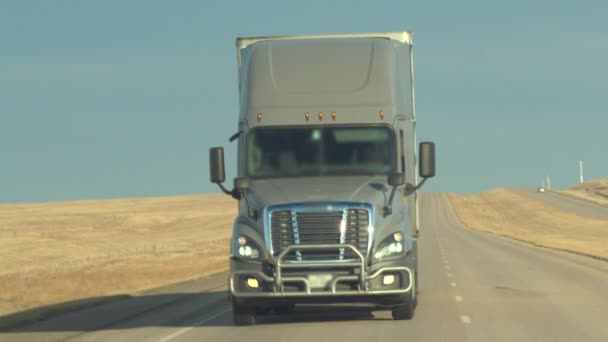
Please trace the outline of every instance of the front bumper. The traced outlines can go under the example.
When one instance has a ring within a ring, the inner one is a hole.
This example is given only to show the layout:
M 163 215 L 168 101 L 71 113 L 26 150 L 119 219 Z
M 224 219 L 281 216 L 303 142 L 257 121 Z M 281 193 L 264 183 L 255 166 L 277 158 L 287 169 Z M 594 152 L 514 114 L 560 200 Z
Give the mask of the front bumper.
M 394 298 L 388 302 L 398 302 L 405 295 L 412 291 L 414 280 L 413 268 L 415 264 L 414 256 L 407 256 L 377 263 L 368 267 L 365 262 L 365 258 L 353 245 L 333 244 L 326 245 L 293 245 L 285 249 L 277 258 L 275 268 L 270 267 L 266 264 L 244 262 L 234 259 L 231 266 L 232 270 L 229 280 L 230 293 L 235 300 L 240 301 L 251 299 L 288 299 L 292 302 L 314 302 L 316 297 L 320 302 L 331 301 L 344 301 L 383 302 L 378 297 Z M 287 254 L 296 250 L 329 250 L 350 248 L 357 256 L 358 260 L 328 262 L 312 262 L 290 261 L 284 260 Z M 255 278 L 258 286 L 254 288 L 247 285 L 247 279 Z M 394 280 L 389 285 L 384 282 L 384 276 L 388 276 Z

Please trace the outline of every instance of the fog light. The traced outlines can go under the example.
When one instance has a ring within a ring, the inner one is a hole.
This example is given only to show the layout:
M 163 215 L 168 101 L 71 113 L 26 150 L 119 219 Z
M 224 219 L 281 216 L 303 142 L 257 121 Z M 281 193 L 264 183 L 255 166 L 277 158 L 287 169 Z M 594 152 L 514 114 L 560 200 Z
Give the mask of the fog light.
M 395 281 L 395 276 L 392 274 L 388 274 L 390 275 L 384 275 L 383 280 L 383 285 L 388 286 L 388 285 L 392 285 Z
M 254 278 L 248 278 L 247 281 L 247 285 L 251 288 L 258 288 L 259 286 L 258 280 Z

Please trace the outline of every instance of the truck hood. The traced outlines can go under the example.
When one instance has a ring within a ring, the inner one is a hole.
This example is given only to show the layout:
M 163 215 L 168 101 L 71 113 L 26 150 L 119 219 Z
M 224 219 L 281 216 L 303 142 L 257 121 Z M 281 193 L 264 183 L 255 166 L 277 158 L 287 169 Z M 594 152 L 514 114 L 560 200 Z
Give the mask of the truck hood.
M 249 193 L 251 197 L 254 207 L 260 209 L 269 205 L 302 202 L 347 201 L 352 202 L 369 203 L 375 206 L 383 206 L 387 203 L 391 188 L 387 185 L 387 176 L 333 176 L 331 177 L 316 177 L 288 178 L 261 180 L 256 180 L 251 182 Z

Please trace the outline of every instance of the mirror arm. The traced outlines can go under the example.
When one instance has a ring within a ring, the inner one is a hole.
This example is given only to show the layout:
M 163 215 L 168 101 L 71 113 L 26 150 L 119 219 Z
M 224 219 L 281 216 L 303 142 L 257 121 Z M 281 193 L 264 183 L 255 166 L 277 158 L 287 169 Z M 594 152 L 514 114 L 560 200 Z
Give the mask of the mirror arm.
M 236 189 L 234 189 L 231 191 L 226 188 L 225 187 L 222 183 L 216 183 L 221 190 L 227 195 L 229 195 L 234 198 L 234 199 L 239 200 L 242 198 L 242 194 Z
M 258 218 L 258 212 L 252 207 L 246 192 L 245 190 L 240 190 L 240 191 L 235 189 L 235 193 L 238 193 L 240 198 L 244 199 L 248 209 L 248 213 L 249 217 L 255 220 L 259 219 Z
M 421 182 L 417 185 L 415 186 L 413 190 L 416 191 L 420 189 L 424 184 L 428 178 L 423 178 Z
M 388 216 L 388 215 L 392 214 L 392 204 L 397 187 L 398 186 L 394 186 L 391 192 L 387 205 L 384 206 L 384 217 Z M 415 186 L 410 186 L 412 185 L 408 183 L 407 182 L 405 192 L 406 190 L 406 196 L 420 189 L 424 184 L 428 178 L 423 178 L 421 182 Z
M 392 189 L 387 205 L 384 206 L 384 217 L 388 216 L 388 215 L 392 214 L 392 204 L 397 187 L 398 186 L 394 186 Z
M 234 199 L 239 200 L 243 197 L 242 196 L 240 192 L 236 189 L 233 189 L 231 193 L 230 194 Z
M 421 182 L 415 186 L 409 183 L 406 183 L 405 189 L 403 195 L 406 196 L 407 196 L 413 193 L 421 188 L 428 178 L 423 178 Z
M 225 188 L 222 183 L 216 183 L 218 186 L 225 194 L 233 196 L 233 192 Z

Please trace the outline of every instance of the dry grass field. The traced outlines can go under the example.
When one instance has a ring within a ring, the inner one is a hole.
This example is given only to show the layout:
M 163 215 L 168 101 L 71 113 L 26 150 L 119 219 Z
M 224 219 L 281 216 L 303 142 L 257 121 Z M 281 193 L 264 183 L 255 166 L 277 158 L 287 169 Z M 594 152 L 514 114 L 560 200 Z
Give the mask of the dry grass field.
M 471 195 L 448 194 L 449 198 L 460 220 L 468 227 L 531 242 L 540 246 L 560 249 L 603 258 L 608 258 L 608 221 L 582 217 L 575 214 L 561 211 L 534 199 L 507 189 L 498 189 L 492 191 Z
M 229 241 L 237 203 L 226 195 L 209 195 L 154 198 L 81 201 L 34 204 L 0 204 L 0 316 L 34 307 L 78 299 L 134 292 L 197 277 L 226 269 L 228 265 Z
M 603 205 L 608 205 L 608 178 L 603 178 L 601 179 L 593 180 L 579 184 L 571 188 L 560 191 L 563 193 L 570 195 Z

